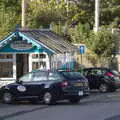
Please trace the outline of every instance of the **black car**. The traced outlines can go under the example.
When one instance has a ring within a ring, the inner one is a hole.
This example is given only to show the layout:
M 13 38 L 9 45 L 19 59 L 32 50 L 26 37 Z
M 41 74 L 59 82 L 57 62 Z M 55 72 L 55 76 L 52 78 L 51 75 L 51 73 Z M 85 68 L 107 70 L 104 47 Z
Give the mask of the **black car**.
M 84 71 L 83 72 L 84 76 L 88 79 L 90 89 L 98 89 L 102 92 L 106 92 L 110 91 L 108 92 L 113 92 L 118 88 L 120 88 L 120 80 L 119 73 L 116 71 L 109 68 L 86 68 L 82 70 Z
M 62 100 L 66 99 L 70 101 L 72 103 L 78 103 L 82 97 L 90 95 L 89 94 L 89 91 L 88 80 L 78 72 L 69 71 L 51 70 L 37 70 L 26 74 L 14 83 L 12 83 L 2 87 L 0 91 L 1 98 L 4 103 L 11 103 L 18 100 L 25 100 L 36 101 L 41 100 L 46 104 L 52 104 L 56 102 L 58 100 Z

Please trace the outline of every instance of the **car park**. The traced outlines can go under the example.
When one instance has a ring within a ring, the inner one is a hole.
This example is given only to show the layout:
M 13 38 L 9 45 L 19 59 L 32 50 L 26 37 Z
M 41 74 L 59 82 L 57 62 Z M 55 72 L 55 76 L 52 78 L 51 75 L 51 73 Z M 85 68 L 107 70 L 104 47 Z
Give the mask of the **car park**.
M 118 72 L 109 68 L 101 68 L 103 67 L 96 68 L 92 67 L 94 68 L 90 67 L 92 68 L 87 68 L 83 69 L 83 73 L 84 75 L 88 80 L 90 89 L 99 89 L 101 93 L 102 92 L 112 92 L 116 91 L 117 88 L 120 88 L 120 76 Z
M 0 96 L 3 102 L 6 103 L 12 103 L 19 100 L 29 100 L 33 102 L 39 101 L 43 101 L 46 104 L 54 104 L 56 101 L 61 100 L 67 99 L 68 100 L 72 103 L 77 103 L 84 97 L 89 95 L 89 91 L 88 80 L 78 72 L 71 71 L 55 70 L 35 70 L 24 75 L 18 80 L 16 82 L 3 86 L 0 91 Z

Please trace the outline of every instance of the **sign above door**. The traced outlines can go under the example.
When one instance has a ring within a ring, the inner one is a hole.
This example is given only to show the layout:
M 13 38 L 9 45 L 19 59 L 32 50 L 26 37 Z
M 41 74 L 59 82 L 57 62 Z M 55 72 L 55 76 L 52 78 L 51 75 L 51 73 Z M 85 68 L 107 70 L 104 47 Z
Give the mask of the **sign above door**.
M 10 46 L 12 49 L 19 50 L 28 50 L 32 48 L 33 47 L 32 44 L 28 43 L 26 42 L 28 41 L 24 41 L 18 40 L 13 42 L 12 42 Z

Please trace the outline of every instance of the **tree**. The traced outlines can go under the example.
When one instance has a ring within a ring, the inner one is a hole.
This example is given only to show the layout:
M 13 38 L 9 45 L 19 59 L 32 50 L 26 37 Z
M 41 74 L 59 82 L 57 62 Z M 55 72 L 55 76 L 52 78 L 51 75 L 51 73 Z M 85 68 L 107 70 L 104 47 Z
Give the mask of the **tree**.
M 27 15 L 26 19 L 28 28 L 47 28 L 52 27 L 52 31 L 53 30 L 58 33 L 67 38 L 74 43 L 85 43 L 88 48 L 91 54 L 88 54 L 95 58 L 94 61 L 98 58 L 101 58 L 101 60 L 104 58 L 111 58 L 111 55 L 113 55 L 115 49 L 116 37 L 108 31 L 104 29 L 102 29 L 96 34 L 92 31 L 94 24 L 94 0 L 77 0 L 79 1 L 73 0 L 69 1 L 65 0 L 45 0 L 47 1 L 41 0 L 27 0 Z M 1 0 L 0 3 L 0 12 L 1 16 L 0 21 L 0 35 L 2 36 L 4 35 L 15 28 L 16 24 L 20 24 L 21 12 L 21 1 L 15 0 L 14 1 L 8 0 Z M 101 0 L 100 7 L 100 23 L 101 27 L 103 24 L 106 28 L 115 27 L 119 27 L 120 23 L 120 18 L 119 14 L 120 10 L 120 0 Z
M 69 28 L 69 34 L 74 44 L 75 43 L 80 43 L 78 44 L 82 43 L 87 45 L 89 41 L 88 40 L 89 36 L 90 32 L 89 34 L 90 30 L 90 27 L 88 23 L 84 24 L 79 23 L 79 24 L 72 28 Z
M 119 43 L 118 42 L 117 36 L 113 34 L 109 31 L 104 28 L 101 28 L 101 29 L 97 34 L 93 32 L 92 31 L 89 37 L 89 39 L 90 45 L 88 45 L 90 50 L 93 52 L 91 53 L 95 55 L 93 57 L 97 58 L 96 59 L 96 64 L 98 64 L 102 66 L 106 64 L 107 61 L 107 64 L 109 60 L 110 62 L 114 56 L 115 58 L 116 54 L 117 46 L 115 46 Z M 92 57 L 89 55 L 88 54 L 88 58 Z
M 72 42 L 77 43 L 81 43 L 86 45 L 87 47 L 87 57 L 91 62 L 94 66 L 98 65 L 99 62 L 99 65 L 105 65 L 107 61 L 107 63 L 112 60 L 116 55 L 116 51 L 118 48 L 118 37 L 114 34 L 112 34 L 112 32 L 108 30 L 107 31 L 105 27 L 103 27 L 101 28 L 98 33 L 94 33 L 93 30 L 90 30 L 89 24 L 85 24 L 85 25 L 79 23 L 79 24 L 74 27 L 75 28 L 70 28 L 69 30 L 69 34 L 72 40 Z
M 5 0 L 1 0 L 0 3 L 0 34 L 1 32 L 0 37 L 1 38 L 10 31 L 14 29 L 17 23 L 18 25 L 20 22 L 20 15 L 21 11 L 20 13 L 20 7 L 19 9 L 20 2 L 19 2 L 16 0 L 17 1 Z
M 43 0 L 39 0 L 39 2 L 37 1 L 29 2 L 28 4 L 28 8 L 27 12 L 28 10 L 27 19 L 27 26 L 33 28 L 40 28 L 42 25 L 42 27 L 46 27 L 48 28 L 51 23 L 52 22 L 56 22 L 58 25 L 59 21 L 61 22 L 64 22 L 66 18 L 64 18 L 66 17 L 62 15 L 65 14 L 65 10 L 61 8 L 66 5 L 65 4 L 63 1 L 60 1 L 58 5 L 57 1 L 53 0 L 46 1 L 46 2 Z
M 101 0 L 101 14 L 99 15 L 101 15 L 100 19 L 101 17 L 100 22 L 101 20 L 101 25 L 106 25 L 104 26 L 108 25 L 112 25 L 112 27 L 118 27 L 116 28 L 120 27 L 120 14 L 119 16 L 120 10 L 120 0 Z

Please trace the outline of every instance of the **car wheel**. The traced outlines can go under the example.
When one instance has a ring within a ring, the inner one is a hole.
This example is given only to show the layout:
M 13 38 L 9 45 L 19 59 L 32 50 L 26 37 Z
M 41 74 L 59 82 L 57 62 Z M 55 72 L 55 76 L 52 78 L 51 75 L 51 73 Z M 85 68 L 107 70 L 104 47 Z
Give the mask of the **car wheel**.
M 5 92 L 4 94 L 3 92 L 2 99 L 3 103 L 7 103 L 8 104 L 12 103 L 13 99 L 13 97 L 11 93 L 9 92 Z
M 76 104 L 80 102 L 80 98 L 72 98 L 68 100 L 71 102 L 69 103 Z
M 100 92 L 104 92 L 102 93 L 108 92 L 108 88 L 109 89 L 107 84 L 101 84 L 99 87 Z
M 43 97 L 43 102 L 48 105 L 52 104 L 56 101 L 53 100 L 53 96 L 51 92 L 45 92 L 45 93 Z
M 35 100 L 31 100 L 29 101 L 33 104 L 37 104 L 38 102 L 38 100 L 36 98 Z
M 115 88 L 111 88 L 110 91 L 111 92 L 115 92 L 117 90 Z

